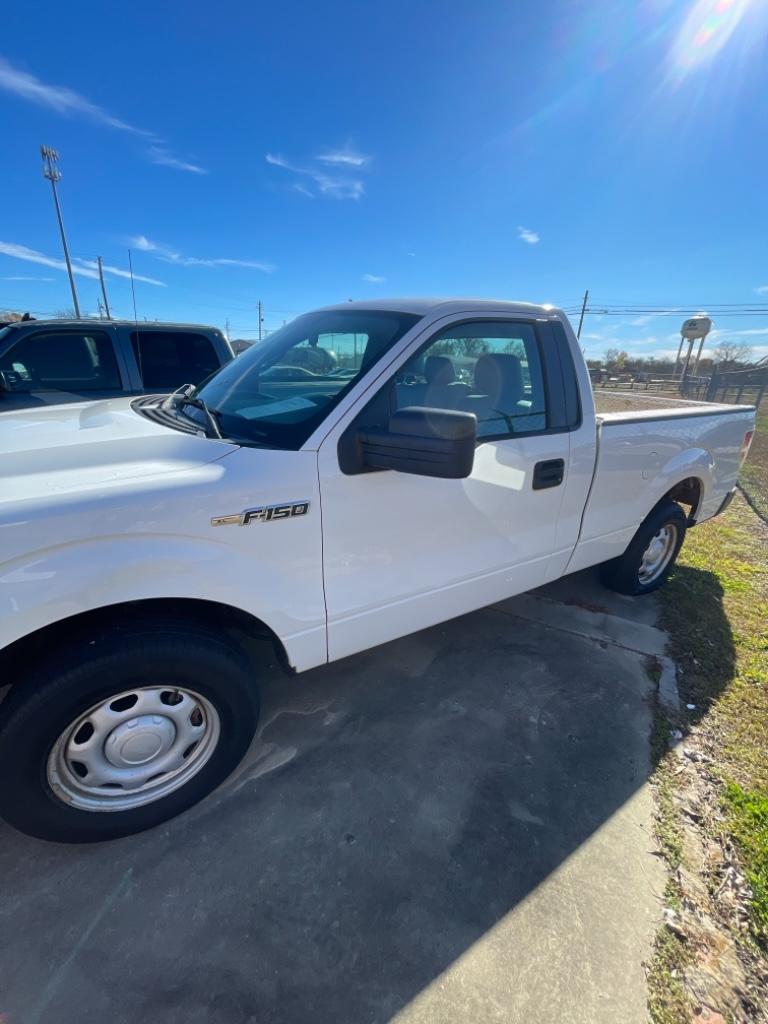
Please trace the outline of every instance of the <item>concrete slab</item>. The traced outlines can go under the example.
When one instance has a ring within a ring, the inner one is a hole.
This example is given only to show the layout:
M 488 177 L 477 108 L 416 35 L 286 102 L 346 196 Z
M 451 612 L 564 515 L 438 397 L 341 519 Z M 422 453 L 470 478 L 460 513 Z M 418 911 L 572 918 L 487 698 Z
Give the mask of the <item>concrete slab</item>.
M 532 592 L 534 596 L 539 596 L 568 605 L 599 613 L 607 614 L 628 620 L 639 625 L 655 626 L 657 621 L 657 604 L 653 595 L 647 595 L 641 598 L 630 597 L 610 591 L 600 583 L 598 568 L 591 568 L 564 577 Z
M 603 643 L 608 643 L 654 657 L 662 656 L 666 650 L 667 634 L 654 627 L 609 614 L 588 610 L 579 606 L 559 604 L 544 595 L 525 594 L 500 604 L 501 608 L 519 617 L 551 626 L 562 632 L 569 632 Z
M 660 913 L 664 873 L 652 851 L 648 748 L 650 683 L 640 655 L 511 615 L 505 607 L 493 607 L 289 681 L 273 671 L 264 682 L 265 709 L 260 735 L 237 775 L 198 808 L 161 829 L 109 845 L 73 848 L 42 844 L 0 826 L 0 1012 L 8 1024 L 133 1024 L 138 1020 L 161 1024 L 276 1024 L 447 1021 L 604 1024 L 646 1022 L 643 967 Z

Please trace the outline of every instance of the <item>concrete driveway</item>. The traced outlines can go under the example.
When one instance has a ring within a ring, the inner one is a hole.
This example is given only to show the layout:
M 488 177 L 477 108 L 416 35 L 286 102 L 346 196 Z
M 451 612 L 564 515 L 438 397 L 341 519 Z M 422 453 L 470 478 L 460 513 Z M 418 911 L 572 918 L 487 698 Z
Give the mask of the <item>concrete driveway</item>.
M 610 596 L 586 573 L 537 595 L 517 598 L 294 679 L 270 674 L 259 738 L 236 776 L 204 803 L 162 829 L 103 846 L 60 847 L 33 841 L 0 825 L 0 1021 L 4 1024 L 198 1024 L 264 1024 L 503 1021 L 530 1024 L 632 1024 L 646 1020 L 643 963 L 660 917 L 664 875 L 654 851 L 648 787 L 651 684 L 641 651 L 662 651 L 651 602 Z

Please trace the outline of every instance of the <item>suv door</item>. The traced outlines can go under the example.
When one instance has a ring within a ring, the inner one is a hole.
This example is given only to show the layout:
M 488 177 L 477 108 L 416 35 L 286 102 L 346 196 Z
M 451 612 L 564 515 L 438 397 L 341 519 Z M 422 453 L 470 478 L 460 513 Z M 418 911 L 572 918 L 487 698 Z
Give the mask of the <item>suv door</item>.
M 450 324 L 403 358 L 397 370 L 355 416 L 354 410 L 325 438 L 319 452 L 329 659 L 339 658 L 543 584 L 553 550 L 568 464 L 569 442 L 558 357 L 548 324 L 499 316 L 485 316 Z M 472 476 L 461 480 L 438 479 L 387 471 L 345 474 L 338 460 L 350 434 L 359 427 L 384 426 L 392 410 L 410 405 L 473 411 L 478 418 L 478 439 Z
M 3 340 L 6 344 L 0 356 L 0 371 L 3 375 L 3 390 L 0 394 L 0 411 L 113 397 L 121 394 L 127 381 L 114 345 L 114 332 L 109 326 L 94 327 L 46 327 L 38 330 L 19 332 L 21 337 L 15 338 L 16 330 Z

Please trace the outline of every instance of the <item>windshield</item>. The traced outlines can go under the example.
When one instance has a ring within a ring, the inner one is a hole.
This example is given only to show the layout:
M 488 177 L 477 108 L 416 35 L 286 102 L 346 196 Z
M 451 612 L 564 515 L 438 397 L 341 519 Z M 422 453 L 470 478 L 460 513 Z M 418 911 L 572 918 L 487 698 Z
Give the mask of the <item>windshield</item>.
M 342 310 L 310 313 L 300 317 L 243 353 L 203 383 L 193 394 L 205 403 L 218 422 L 222 435 L 236 441 L 273 447 L 298 449 L 343 396 L 368 369 L 420 319 L 417 315 L 396 312 L 363 310 Z M 186 407 L 185 416 L 203 424 L 206 414 L 200 409 Z

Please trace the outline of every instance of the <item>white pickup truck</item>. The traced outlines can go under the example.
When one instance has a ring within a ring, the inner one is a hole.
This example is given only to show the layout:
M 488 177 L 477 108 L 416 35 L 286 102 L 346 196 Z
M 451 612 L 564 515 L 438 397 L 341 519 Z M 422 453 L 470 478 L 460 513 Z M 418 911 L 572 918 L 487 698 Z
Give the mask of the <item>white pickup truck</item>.
M 287 670 L 301 672 L 533 588 L 584 567 L 602 563 L 605 582 L 624 593 L 643 594 L 662 584 L 690 527 L 719 513 L 729 501 L 752 436 L 753 407 L 668 402 L 658 409 L 596 414 L 587 368 L 566 316 L 550 307 L 487 301 L 410 300 L 346 304 L 303 315 L 195 387 L 174 394 L 34 409 L 0 415 L 0 814 L 31 835 L 62 841 L 89 841 L 123 836 L 160 823 L 203 798 L 233 770 L 252 741 L 258 717 L 259 664 L 252 638 L 270 638 Z

